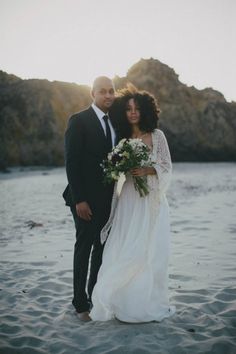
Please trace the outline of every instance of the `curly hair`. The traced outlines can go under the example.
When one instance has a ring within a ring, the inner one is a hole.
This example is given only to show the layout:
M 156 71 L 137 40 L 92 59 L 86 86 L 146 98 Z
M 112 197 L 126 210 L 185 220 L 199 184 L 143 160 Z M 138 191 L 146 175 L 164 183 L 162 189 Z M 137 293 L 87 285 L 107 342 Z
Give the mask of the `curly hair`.
M 153 95 L 146 91 L 138 91 L 136 87 L 131 84 L 128 84 L 127 87 L 118 91 L 114 102 L 110 110 L 109 114 L 112 120 L 113 124 L 117 130 L 120 138 L 129 138 L 132 132 L 131 127 L 127 119 L 126 112 L 128 103 L 130 99 L 134 99 L 135 104 L 139 107 L 140 111 L 140 118 L 139 127 L 141 131 L 146 132 L 153 132 L 155 128 L 157 128 L 160 110 L 159 110 L 157 102 Z

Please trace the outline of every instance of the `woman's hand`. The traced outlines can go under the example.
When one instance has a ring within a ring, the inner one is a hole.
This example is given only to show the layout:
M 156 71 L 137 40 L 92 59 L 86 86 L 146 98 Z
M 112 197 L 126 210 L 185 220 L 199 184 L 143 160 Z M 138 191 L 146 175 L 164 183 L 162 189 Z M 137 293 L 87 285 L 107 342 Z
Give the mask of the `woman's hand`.
M 149 175 L 154 175 L 156 174 L 156 170 L 152 167 L 143 167 L 139 168 L 135 168 L 131 170 L 130 169 L 130 174 L 131 172 L 132 176 L 137 177 L 141 177 Z

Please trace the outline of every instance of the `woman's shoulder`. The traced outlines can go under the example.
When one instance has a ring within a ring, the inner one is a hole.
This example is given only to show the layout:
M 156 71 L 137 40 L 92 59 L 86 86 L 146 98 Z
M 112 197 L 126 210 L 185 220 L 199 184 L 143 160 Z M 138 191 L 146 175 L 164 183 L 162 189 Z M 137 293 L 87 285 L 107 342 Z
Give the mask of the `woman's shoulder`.
M 163 131 L 159 129 L 155 129 L 152 134 L 153 134 L 152 137 L 153 142 L 154 146 L 158 147 L 156 148 L 158 149 L 162 146 L 166 144 L 167 140 Z
M 158 137 L 159 136 L 163 136 L 161 137 L 165 136 L 163 131 L 159 129 L 155 128 L 157 129 L 154 129 L 153 134 L 154 136 Z

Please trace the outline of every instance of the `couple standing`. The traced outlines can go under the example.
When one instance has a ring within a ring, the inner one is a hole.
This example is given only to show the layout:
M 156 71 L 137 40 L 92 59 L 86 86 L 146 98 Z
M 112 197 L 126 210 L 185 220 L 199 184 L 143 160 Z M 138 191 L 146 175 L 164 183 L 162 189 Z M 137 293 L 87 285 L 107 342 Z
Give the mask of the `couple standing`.
M 168 207 L 165 195 L 171 172 L 171 161 L 168 147 L 164 134 L 157 128 L 158 112 L 155 100 L 150 94 L 132 89 L 123 89 L 115 99 L 114 83 L 108 77 L 99 77 L 94 81 L 91 93 L 94 100 L 90 108 L 71 116 L 65 136 L 65 151 L 68 185 L 63 194 L 67 205 L 70 206 L 76 229 L 76 241 L 74 249 L 74 296 L 72 302 L 80 319 L 85 321 L 92 320 L 104 321 L 116 318 L 125 322 L 140 322 L 159 321 L 173 314 L 174 309 L 168 305 L 168 275 L 167 271 L 170 237 Z M 119 196 L 117 194 L 117 185 L 104 185 L 101 163 L 121 138 L 139 138 L 149 147 L 152 166 L 133 169 L 125 181 Z M 132 176 L 148 176 L 149 195 L 141 198 L 134 187 Z M 111 116 L 114 120 L 115 130 L 111 122 Z

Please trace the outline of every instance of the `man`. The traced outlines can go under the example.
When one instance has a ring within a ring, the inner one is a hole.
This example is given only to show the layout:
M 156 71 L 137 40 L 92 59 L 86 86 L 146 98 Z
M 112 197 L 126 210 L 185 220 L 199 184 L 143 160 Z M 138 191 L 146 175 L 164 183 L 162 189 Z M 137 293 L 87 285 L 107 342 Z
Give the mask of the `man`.
M 115 98 L 115 92 L 113 82 L 108 78 L 103 76 L 95 79 L 91 93 L 93 100 L 91 107 L 79 113 L 75 114 L 70 118 L 67 130 L 65 134 L 65 147 L 66 169 L 68 181 L 68 185 L 63 194 L 66 203 L 71 209 L 75 224 L 76 230 L 76 241 L 74 249 L 74 268 L 73 273 L 74 295 L 72 302 L 80 319 L 86 321 L 90 320 L 89 313 L 92 291 L 97 279 L 97 275 L 101 264 L 103 247 L 100 241 L 100 231 L 108 219 L 110 212 L 113 189 L 113 185 L 104 185 L 103 180 L 103 172 L 100 165 L 102 161 L 115 144 L 115 132 L 108 115 L 108 112 Z M 86 293 L 86 287 L 90 254 L 91 252 L 89 279 Z

